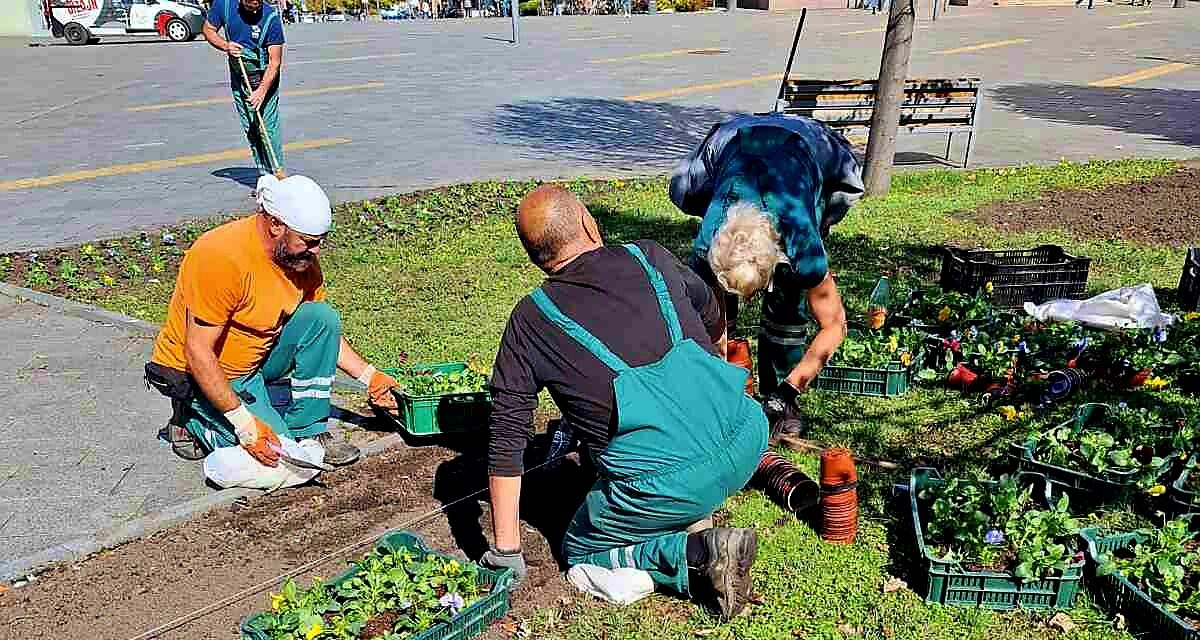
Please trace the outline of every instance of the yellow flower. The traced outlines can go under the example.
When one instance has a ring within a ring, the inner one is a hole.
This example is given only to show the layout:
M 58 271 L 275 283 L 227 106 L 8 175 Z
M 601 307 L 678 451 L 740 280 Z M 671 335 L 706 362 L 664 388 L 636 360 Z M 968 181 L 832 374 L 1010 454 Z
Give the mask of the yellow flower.
M 305 636 L 306 640 L 312 640 L 322 633 L 323 629 L 322 625 L 320 623 L 316 623 L 306 632 Z
M 102 284 L 106 286 L 112 286 L 116 283 L 113 277 L 109 275 L 104 275 L 101 279 Z
M 285 597 L 282 593 L 278 593 L 271 596 L 271 606 L 272 610 L 277 612 L 280 611 L 285 601 Z
M 1009 405 L 999 407 L 999 411 L 1006 421 L 1011 421 L 1016 420 L 1019 414 L 1016 408 Z
M 993 283 L 989 281 L 985 285 L 985 292 L 989 295 L 993 293 L 994 289 L 994 287 Z
M 1159 496 L 1165 493 L 1166 489 L 1164 485 L 1160 484 L 1156 484 L 1148 490 L 1148 494 L 1152 496 Z
M 895 353 L 898 348 L 898 336 L 894 334 L 889 338 L 888 345 L 888 351 L 891 353 Z
M 1200 317 L 1200 312 L 1192 311 L 1186 313 L 1182 316 L 1185 321 L 1190 321 L 1195 320 Z
M 900 360 L 903 365 L 907 367 L 911 364 L 912 358 L 911 354 L 906 351 L 900 355 Z
M 1148 379 L 1144 382 L 1144 386 L 1153 389 L 1161 389 L 1165 387 L 1169 384 L 1167 380 L 1161 377 L 1155 376 Z
M 943 322 L 949 319 L 951 314 L 951 310 L 949 306 L 944 306 L 939 312 L 937 318 L 938 320 Z

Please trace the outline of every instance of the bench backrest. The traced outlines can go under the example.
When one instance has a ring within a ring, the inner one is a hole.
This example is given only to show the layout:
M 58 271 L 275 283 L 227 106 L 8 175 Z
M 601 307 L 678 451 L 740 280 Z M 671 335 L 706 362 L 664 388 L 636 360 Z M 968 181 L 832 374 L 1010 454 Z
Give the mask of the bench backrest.
M 836 128 L 869 127 L 875 100 L 876 80 L 861 79 L 836 81 L 826 80 L 789 80 L 783 88 L 775 111 L 814 118 Z M 910 79 L 905 82 L 900 127 L 968 127 L 973 125 L 979 96 L 980 81 L 977 77 L 956 79 Z

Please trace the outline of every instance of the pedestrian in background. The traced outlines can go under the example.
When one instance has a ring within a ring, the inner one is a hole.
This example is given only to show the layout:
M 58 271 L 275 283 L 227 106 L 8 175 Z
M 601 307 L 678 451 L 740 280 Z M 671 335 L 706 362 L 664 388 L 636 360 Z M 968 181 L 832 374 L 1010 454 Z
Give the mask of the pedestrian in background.
M 214 0 L 203 28 L 204 37 L 210 45 L 228 55 L 234 105 L 247 138 L 256 164 L 262 174 L 282 174 L 283 158 L 278 109 L 278 90 L 285 42 L 281 16 L 276 8 L 260 0 Z M 224 28 L 224 37 L 217 31 Z

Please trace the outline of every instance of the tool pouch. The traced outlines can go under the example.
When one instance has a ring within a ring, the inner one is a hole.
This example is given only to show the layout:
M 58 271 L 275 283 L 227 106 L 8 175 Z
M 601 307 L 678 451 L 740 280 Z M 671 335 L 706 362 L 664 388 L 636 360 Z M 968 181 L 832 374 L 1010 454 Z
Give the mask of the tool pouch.
M 145 366 L 145 379 L 148 388 L 152 388 L 171 400 L 173 413 L 169 423 L 178 426 L 183 426 L 189 418 L 191 402 L 194 396 L 194 386 L 191 376 L 184 372 L 149 361 Z

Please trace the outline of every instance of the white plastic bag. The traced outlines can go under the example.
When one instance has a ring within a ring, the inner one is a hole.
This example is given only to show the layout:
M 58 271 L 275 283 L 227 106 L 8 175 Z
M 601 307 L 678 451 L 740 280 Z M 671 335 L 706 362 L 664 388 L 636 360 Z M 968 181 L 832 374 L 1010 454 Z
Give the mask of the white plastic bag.
M 1161 312 L 1152 285 L 1142 284 L 1132 287 L 1126 287 L 1106 292 L 1086 300 L 1054 300 L 1038 305 L 1026 301 L 1024 308 L 1027 313 L 1040 321 L 1076 321 L 1088 326 L 1105 329 L 1115 329 L 1165 327 L 1173 323 L 1173 316 Z
M 203 465 L 205 477 L 221 488 L 237 487 L 270 490 L 301 485 L 318 475 L 320 471 L 291 465 L 281 460 L 275 467 L 269 467 L 258 462 L 241 446 L 218 448 L 205 457 Z M 281 447 L 291 457 L 315 463 L 322 463 L 325 451 L 313 438 L 298 442 L 285 437 L 279 437 Z
M 621 605 L 627 605 L 646 597 L 654 592 L 654 582 L 647 571 L 631 568 L 622 568 L 610 569 L 594 565 L 580 564 L 571 567 L 567 573 L 568 582 L 579 590 L 611 603 Z

